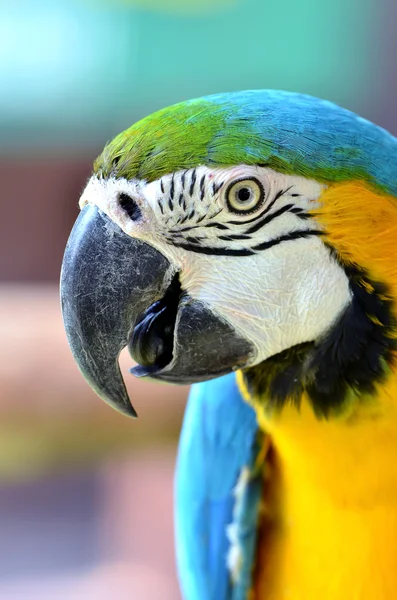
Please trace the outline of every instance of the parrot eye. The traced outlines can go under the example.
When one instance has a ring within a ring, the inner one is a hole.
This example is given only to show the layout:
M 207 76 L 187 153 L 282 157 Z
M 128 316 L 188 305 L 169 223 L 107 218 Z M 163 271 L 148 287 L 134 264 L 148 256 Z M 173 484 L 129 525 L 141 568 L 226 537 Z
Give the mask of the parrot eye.
M 120 193 L 118 199 L 120 205 L 129 216 L 133 220 L 138 220 L 142 215 L 141 211 L 137 203 L 132 197 L 125 193 Z
M 227 189 L 225 194 L 227 206 L 233 212 L 241 214 L 247 214 L 258 208 L 263 203 L 264 197 L 264 189 L 261 183 L 255 178 L 249 179 L 241 179 L 231 183 Z

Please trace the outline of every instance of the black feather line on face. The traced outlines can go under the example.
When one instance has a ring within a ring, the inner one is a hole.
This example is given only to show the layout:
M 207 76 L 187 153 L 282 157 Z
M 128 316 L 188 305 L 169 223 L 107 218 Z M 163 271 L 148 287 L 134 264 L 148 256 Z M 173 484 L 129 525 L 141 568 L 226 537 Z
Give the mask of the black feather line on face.
M 205 194 L 205 174 L 204 174 L 201 179 L 200 182 L 200 198 L 201 202 L 204 198 Z
M 339 261 L 349 279 L 352 301 L 329 332 L 320 341 L 298 345 L 270 358 L 259 365 L 243 370 L 243 376 L 248 390 L 257 401 L 262 401 L 271 410 L 275 409 L 280 410 L 288 403 L 300 404 L 302 393 L 306 393 L 318 418 L 326 418 L 339 413 L 352 397 L 358 402 L 363 395 L 372 395 L 376 393 L 376 385 L 386 379 L 389 368 L 393 366 L 396 358 L 397 342 L 394 336 L 396 331 L 395 304 L 385 285 L 371 280 L 366 272 L 358 267 L 344 264 Z
M 212 184 L 212 192 L 213 196 L 215 196 L 224 184 L 224 182 L 219 182 L 217 185 L 214 181 Z
M 244 233 L 249 234 L 255 233 L 257 231 L 269 223 L 274 219 L 289 211 L 295 205 L 289 204 L 282 207 L 273 213 L 269 214 L 263 219 L 259 221 L 254 225 L 248 228 Z
M 193 169 L 192 173 L 190 186 L 189 191 L 189 195 L 192 196 L 194 191 L 194 188 L 196 180 L 196 169 Z
M 205 215 L 196 221 L 198 222 L 194 225 L 184 227 L 177 230 L 179 232 L 185 232 L 198 228 L 216 228 L 222 230 L 226 230 L 230 229 L 225 225 L 220 223 L 211 223 L 204 225 L 198 225 L 198 223 L 208 216 L 206 215 Z M 171 229 L 170 233 L 174 233 L 176 231 Z
M 250 248 L 240 248 L 242 249 L 209 247 L 203 246 L 197 247 L 191 246 L 187 243 L 174 241 L 173 245 L 184 249 L 193 252 L 210 255 L 219 256 L 247 256 L 254 255 L 257 251 L 262 250 L 262 251 L 281 243 L 305 237 L 322 235 L 323 232 L 316 230 L 304 230 L 302 231 L 296 231 L 268 241 Z
M 256 253 L 248 249 L 235 249 L 219 248 L 202 246 L 198 247 L 192 246 L 188 243 L 181 242 L 175 242 L 174 240 L 173 245 L 181 248 L 191 252 L 213 256 L 250 256 Z
M 282 242 L 287 241 L 310 237 L 311 236 L 323 236 L 324 232 L 317 230 L 299 230 L 301 231 L 296 231 L 280 236 L 274 240 L 272 240 L 258 244 L 251 249 L 258 251 L 262 251 Z
M 219 208 L 216 212 L 207 215 L 207 218 L 210 219 L 217 217 L 223 210 L 223 208 Z
M 198 237 L 187 236 L 185 239 L 188 243 L 200 244 L 203 239 L 205 239 L 206 238 Z
M 216 238 L 224 241 L 243 240 L 250 240 L 252 239 L 251 236 L 246 235 L 242 234 L 232 234 L 228 235 L 221 235 Z
M 215 228 L 223 230 L 229 230 L 228 226 L 224 224 L 220 223 L 210 223 L 205 225 L 206 228 Z
M 174 183 L 174 173 L 172 176 L 170 188 L 170 197 L 172 201 L 174 197 L 175 184 Z
M 302 220 L 306 220 L 310 218 L 315 215 L 311 215 L 308 213 L 304 212 L 304 210 L 303 208 L 295 207 L 290 210 L 290 212 L 294 214 L 299 218 Z

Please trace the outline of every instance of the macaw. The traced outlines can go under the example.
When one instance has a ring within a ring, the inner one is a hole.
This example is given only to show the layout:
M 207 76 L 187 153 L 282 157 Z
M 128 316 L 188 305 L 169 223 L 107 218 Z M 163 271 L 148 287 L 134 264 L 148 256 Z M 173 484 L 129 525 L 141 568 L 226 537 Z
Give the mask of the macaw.
M 347 110 L 314 97 L 280 91 L 258 90 L 214 95 L 173 105 L 143 119 L 108 143 L 96 162 L 80 201 L 81 210 L 66 247 L 61 278 L 63 319 L 70 345 L 81 372 L 100 397 L 123 413 L 134 416 L 118 363 L 119 352 L 127 345 L 136 364 L 132 369 L 134 376 L 181 384 L 193 384 L 182 430 L 176 474 L 176 550 L 182 592 L 186 600 L 372 600 L 397 598 L 397 378 L 396 370 L 397 218 L 397 140 L 388 132 Z

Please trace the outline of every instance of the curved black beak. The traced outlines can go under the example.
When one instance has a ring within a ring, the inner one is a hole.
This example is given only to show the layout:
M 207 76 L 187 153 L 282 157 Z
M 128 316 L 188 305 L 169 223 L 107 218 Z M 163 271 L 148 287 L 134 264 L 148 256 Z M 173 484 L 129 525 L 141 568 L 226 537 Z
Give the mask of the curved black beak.
M 130 416 L 137 416 L 131 405 L 119 367 L 118 360 L 121 350 L 127 345 L 130 334 L 139 315 L 157 299 L 161 297 L 173 275 L 169 261 L 151 246 L 127 235 L 96 207 L 87 205 L 82 210 L 73 228 L 65 250 L 61 275 L 61 300 L 64 325 L 73 355 L 84 377 L 101 398 L 118 410 Z
M 135 375 L 173 383 L 187 384 L 214 378 L 247 365 L 252 358 L 253 349 L 250 343 L 239 335 L 231 325 L 211 310 L 209 306 L 192 298 L 181 288 L 176 268 L 162 254 L 149 244 L 127 235 L 95 206 L 86 205 L 80 214 L 71 233 L 65 252 L 61 276 L 61 298 L 64 323 L 69 343 L 75 359 L 84 377 L 101 398 L 118 410 L 130 416 L 137 416 L 130 403 L 118 362 L 120 352 L 128 344 L 131 355 L 139 365 L 131 370 Z

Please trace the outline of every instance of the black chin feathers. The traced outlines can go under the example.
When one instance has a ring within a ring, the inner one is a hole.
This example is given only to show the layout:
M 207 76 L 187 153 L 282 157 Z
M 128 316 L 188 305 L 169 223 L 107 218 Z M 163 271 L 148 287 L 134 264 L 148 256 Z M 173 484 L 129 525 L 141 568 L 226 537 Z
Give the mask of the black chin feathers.
M 351 302 L 327 335 L 321 341 L 298 345 L 270 358 L 259 365 L 244 370 L 243 374 L 248 390 L 256 399 L 261 398 L 271 408 L 281 409 L 288 401 L 299 405 L 302 393 L 306 392 L 318 417 L 326 417 L 341 410 L 349 398 L 374 393 L 376 384 L 384 380 L 388 371 L 394 362 L 397 343 L 395 331 L 396 323 L 393 314 L 393 301 L 385 285 L 370 281 L 366 273 L 357 267 L 342 265 L 349 279 L 352 296 Z

